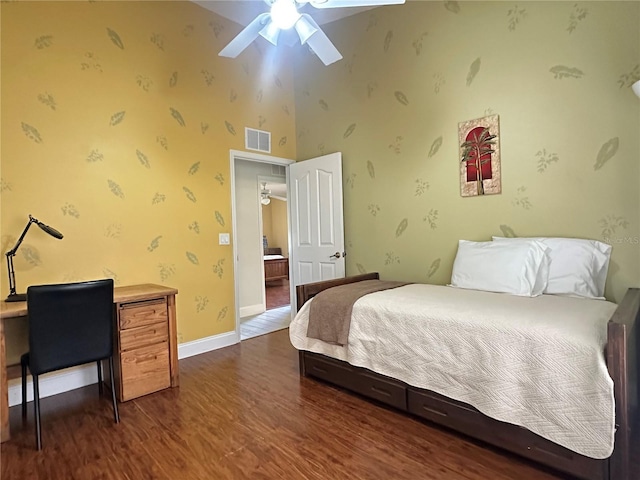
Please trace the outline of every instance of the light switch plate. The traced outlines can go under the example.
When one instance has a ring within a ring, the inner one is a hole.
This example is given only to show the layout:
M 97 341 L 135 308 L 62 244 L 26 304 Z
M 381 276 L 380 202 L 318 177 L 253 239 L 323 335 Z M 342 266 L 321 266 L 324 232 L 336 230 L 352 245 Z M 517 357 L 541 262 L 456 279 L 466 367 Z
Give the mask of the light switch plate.
M 229 245 L 230 243 L 230 234 L 228 233 L 220 233 L 219 236 L 219 245 Z

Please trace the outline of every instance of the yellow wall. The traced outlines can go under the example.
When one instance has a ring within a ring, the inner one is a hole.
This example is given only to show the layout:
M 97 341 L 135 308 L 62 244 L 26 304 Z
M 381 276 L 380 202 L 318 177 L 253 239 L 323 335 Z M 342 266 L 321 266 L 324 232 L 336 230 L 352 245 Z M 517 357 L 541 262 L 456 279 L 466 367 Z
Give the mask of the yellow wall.
M 271 202 L 272 212 L 272 235 L 273 241 L 271 241 L 272 245 L 282 248 L 282 253 L 285 257 L 289 257 L 288 244 L 288 225 L 287 202 L 273 198 Z
M 619 301 L 626 287 L 640 285 L 640 101 L 628 87 L 640 77 L 640 2 L 446 2 L 410 2 L 401 6 L 387 6 L 341 20 L 323 27 L 345 59 L 326 68 L 312 55 L 301 49 L 295 65 L 298 159 L 342 150 L 348 274 L 378 270 L 384 278 L 444 284 L 449 282 L 458 239 L 490 240 L 491 235 L 564 236 L 607 240 L 614 245 L 606 296 Z M 462 199 L 459 181 L 458 123 L 496 113 L 500 118 L 502 166 L 502 194 Z
M 31 214 L 64 233 L 64 240 L 54 240 L 36 227 L 30 230 L 15 259 L 18 290 L 23 293 L 28 285 L 113 277 L 117 285 L 153 282 L 179 288 L 177 301 L 179 342 L 186 342 L 235 329 L 233 264 L 230 246 L 218 246 L 218 233 L 231 232 L 230 149 L 244 150 L 244 126 L 272 131 L 272 155 L 290 158 L 296 153 L 291 61 L 260 43 L 264 57 L 254 45 L 237 60 L 218 57 L 217 53 L 241 28 L 191 2 L 2 2 L 1 147 L 1 252 L 11 249 Z M 9 342 L 10 361 L 24 349 L 13 340 Z M 5 272 L 0 277 L 2 295 L 9 293 Z
M 271 207 L 272 202 L 267 205 L 262 205 L 262 214 L 263 232 L 263 236 L 266 236 L 269 248 L 271 247 L 273 242 L 272 217 L 272 205 Z
M 287 202 L 272 198 L 270 204 L 262 206 L 263 234 L 267 236 L 269 247 L 276 247 L 281 248 L 282 253 L 285 257 L 289 257 L 288 244 L 288 221 Z

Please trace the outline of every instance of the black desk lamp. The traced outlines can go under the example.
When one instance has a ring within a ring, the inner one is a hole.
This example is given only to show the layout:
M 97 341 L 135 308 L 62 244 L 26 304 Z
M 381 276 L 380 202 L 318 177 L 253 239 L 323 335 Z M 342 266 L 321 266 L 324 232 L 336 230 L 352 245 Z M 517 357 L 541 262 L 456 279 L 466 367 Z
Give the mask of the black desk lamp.
M 16 294 L 15 275 L 13 264 L 13 259 L 27 232 L 33 223 L 37 224 L 41 229 L 50 235 L 58 239 L 62 239 L 63 235 L 58 231 L 39 221 L 35 218 L 29 215 L 29 221 L 14 247 L 6 253 L 8 269 L 10 293 L 5 300 L 7 302 L 11 302 L 26 301 L 26 294 Z

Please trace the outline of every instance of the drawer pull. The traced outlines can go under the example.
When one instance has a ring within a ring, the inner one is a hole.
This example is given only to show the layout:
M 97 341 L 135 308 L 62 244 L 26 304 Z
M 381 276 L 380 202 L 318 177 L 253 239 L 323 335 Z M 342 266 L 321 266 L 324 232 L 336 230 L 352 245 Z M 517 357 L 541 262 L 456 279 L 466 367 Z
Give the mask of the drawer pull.
M 374 386 L 371 386 L 370 389 L 374 392 L 387 397 L 390 397 L 391 395 L 388 391 L 384 390 L 381 389 Z
M 460 402 L 453 402 L 446 398 L 442 397 L 439 398 L 432 395 L 424 395 L 431 399 L 437 401 L 436 402 L 445 404 L 457 409 L 461 409 L 473 414 L 477 414 L 478 412 L 476 409 Z
M 440 410 L 437 410 L 428 406 L 423 404 L 422 406 L 423 410 L 441 416 L 447 417 L 448 415 L 447 413 Z

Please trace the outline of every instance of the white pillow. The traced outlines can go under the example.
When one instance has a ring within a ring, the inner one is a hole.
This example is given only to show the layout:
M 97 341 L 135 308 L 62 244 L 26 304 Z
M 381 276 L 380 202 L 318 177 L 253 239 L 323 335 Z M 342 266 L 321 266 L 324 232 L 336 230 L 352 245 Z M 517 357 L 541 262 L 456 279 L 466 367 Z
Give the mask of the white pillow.
M 612 246 L 595 240 L 567 238 L 547 238 L 543 237 L 523 238 L 513 238 L 493 237 L 494 241 L 501 243 L 510 243 L 534 240 L 542 243 L 549 248 L 550 263 L 548 283 L 544 293 L 551 294 L 575 296 L 599 299 L 604 299 L 604 292 Z
M 538 296 L 545 290 L 548 273 L 549 259 L 545 253 L 547 249 L 542 243 L 534 241 L 526 242 L 476 242 L 460 240 L 453 268 L 451 285 L 456 287 L 470 289 L 512 294 L 523 296 Z

